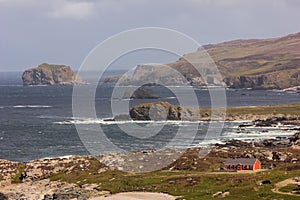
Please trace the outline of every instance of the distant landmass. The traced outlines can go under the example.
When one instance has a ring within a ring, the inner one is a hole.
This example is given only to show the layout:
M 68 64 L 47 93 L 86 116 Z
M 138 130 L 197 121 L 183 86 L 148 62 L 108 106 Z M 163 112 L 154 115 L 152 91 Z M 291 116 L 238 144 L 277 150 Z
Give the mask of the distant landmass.
M 70 66 L 63 65 L 59 65 L 43 63 L 38 66 L 39 67 L 28 69 L 23 72 L 22 78 L 23 82 L 23 85 L 65 85 L 82 84 L 84 83 L 78 75 L 72 70 Z
M 300 85 L 300 33 L 298 33 L 279 38 L 263 39 L 237 40 L 216 44 L 205 45 L 204 48 L 214 61 L 220 72 L 227 87 L 234 88 L 272 89 L 283 89 L 298 86 Z M 190 84 L 199 86 L 204 85 L 219 85 L 211 69 L 208 65 L 203 73 L 208 76 L 205 82 L 192 65 L 183 58 L 197 58 L 203 56 L 204 49 L 199 49 L 198 51 L 187 54 L 182 58 L 173 63 L 165 64 L 168 66 L 180 72 Z M 148 65 L 139 65 L 135 70 L 131 79 L 133 83 L 143 82 L 151 79 L 164 80 L 166 84 L 175 85 L 182 85 L 182 79 L 170 75 L 167 70 L 153 70 L 154 66 Z

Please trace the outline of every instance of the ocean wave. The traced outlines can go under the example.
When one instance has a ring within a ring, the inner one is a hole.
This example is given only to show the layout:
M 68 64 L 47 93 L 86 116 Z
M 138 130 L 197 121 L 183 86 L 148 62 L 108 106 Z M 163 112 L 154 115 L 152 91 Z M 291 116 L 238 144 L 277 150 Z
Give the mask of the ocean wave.
M 178 97 L 165 97 L 165 99 L 176 99 Z
M 199 142 L 200 143 L 196 146 L 207 146 L 217 144 L 225 144 L 225 142 L 219 139 L 204 139 L 203 141 Z
M 15 108 L 50 108 L 53 106 L 45 105 L 16 105 L 11 107 Z
M 228 132 L 224 133 L 222 137 L 228 139 L 238 139 L 236 140 L 252 139 L 256 138 L 263 139 L 270 139 L 275 138 L 279 136 L 284 137 L 289 137 L 298 131 L 288 131 L 284 129 L 276 129 L 278 130 L 270 129 L 265 129 L 263 130 L 258 131 L 254 130 L 250 130 L 246 132 L 238 132 L 240 133 L 234 132 Z
M 107 119 L 74 119 L 66 120 L 59 122 L 54 122 L 54 124 L 66 125 L 73 124 L 102 124 L 106 125 L 121 124 L 149 124 L 153 125 L 170 124 L 182 126 L 185 126 L 189 124 L 197 124 L 203 122 L 201 121 L 184 121 L 172 120 L 160 121 L 142 120 L 130 120 L 114 121 L 110 118 L 105 118 Z
M 0 87 L 23 87 L 23 85 L 15 84 L 8 84 L 10 85 L 6 84 L 1 84 Z

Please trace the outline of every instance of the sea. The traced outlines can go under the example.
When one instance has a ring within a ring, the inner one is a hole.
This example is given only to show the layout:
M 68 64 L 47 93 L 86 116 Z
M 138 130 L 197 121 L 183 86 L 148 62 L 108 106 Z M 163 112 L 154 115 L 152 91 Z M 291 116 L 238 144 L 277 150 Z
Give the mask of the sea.
M 166 122 L 145 121 L 137 122 L 129 120 L 121 121 L 112 121 L 107 119 L 112 118 L 112 102 L 117 100 L 112 98 L 112 93 L 116 86 L 110 83 L 99 82 L 95 95 L 95 107 L 97 118 L 74 118 L 72 110 L 72 102 L 73 86 L 23 86 L 21 78 L 22 72 L 0 72 L 0 159 L 27 162 L 36 159 L 48 157 L 61 157 L 71 155 L 86 155 L 91 153 L 82 139 L 82 130 L 79 134 L 76 125 L 84 124 L 88 135 L 89 131 L 96 126 L 101 129 L 112 145 L 117 146 L 119 150 L 131 151 L 162 148 L 170 142 L 180 128 L 187 131 L 195 127 L 195 123 L 174 121 Z M 173 142 L 172 146 L 180 148 L 187 148 L 193 146 L 203 146 L 223 142 L 229 139 L 236 139 L 250 141 L 261 139 L 274 138 L 280 136 L 288 137 L 294 133 L 291 128 L 279 125 L 274 127 L 260 127 L 250 126 L 245 130 L 238 127 L 241 124 L 250 122 L 225 122 L 221 133 L 214 137 L 205 137 L 209 126 L 209 122 L 198 122 L 194 139 L 189 145 L 181 141 Z M 286 104 L 300 102 L 300 93 L 277 90 L 242 90 L 226 89 L 227 107 L 258 106 Z M 174 93 L 185 93 L 186 89 L 182 87 L 175 87 L 171 90 L 162 86 L 151 86 L 160 98 L 156 99 L 127 99 L 129 109 L 134 106 L 143 103 L 157 101 L 164 101 L 174 104 L 178 104 L 178 99 Z M 197 96 L 200 107 L 210 107 L 211 103 L 209 91 L 205 88 L 192 88 Z M 139 133 L 139 129 L 135 132 L 135 136 L 129 135 L 120 128 L 120 124 L 142 126 L 140 133 L 143 137 L 136 137 Z M 163 125 L 155 135 L 149 131 L 149 138 L 144 128 Z M 105 77 L 123 73 L 115 70 L 105 73 Z M 89 85 L 78 86 L 85 90 Z M 97 133 L 96 128 L 93 133 Z

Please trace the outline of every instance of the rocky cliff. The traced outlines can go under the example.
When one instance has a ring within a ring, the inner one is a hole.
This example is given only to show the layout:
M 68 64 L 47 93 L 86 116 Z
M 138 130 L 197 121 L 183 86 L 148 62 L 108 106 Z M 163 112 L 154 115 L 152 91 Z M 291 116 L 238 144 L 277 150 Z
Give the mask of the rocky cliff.
M 83 82 L 80 78 L 71 68 L 71 67 L 63 65 L 56 65 L 44 63 L 37 67 L 26 70 L 22 75 L 23 85 L 68 85 L 79 84 L 83 84 Z
M 300 85 L 300 33 L 298 33 L 279 38 L 265 39 L 235 40 L 218 44 L 205 45 L 204 48 L 216 64 L 223 78 L 222 78 L 228 87 L 235 88 L 271 89 L 283 89 Z M 198 58 L 199 63 L 205 54 L 203 49 L 199 49 L 198 51 L 187 54 L 182 58 L 173 63 L 165 64 L 178 71 L 192 85 L 218 84 L 213 72 L 209 66 L 203 67 L 203 73 L 207 76 L 205 81 L 190 63 L 184 58 Z M 147 81 L 151 75 L 153 80 L 157 80 L 164 79 L 164 83 L 168 85 L 182 85 L 182 80 L 175 76 L 171 76 L 163 70 L 156 70 L 156 72 L 149 66 L 145 66 L 141 65 L 136 68 L 132 78 L 133 82 Z

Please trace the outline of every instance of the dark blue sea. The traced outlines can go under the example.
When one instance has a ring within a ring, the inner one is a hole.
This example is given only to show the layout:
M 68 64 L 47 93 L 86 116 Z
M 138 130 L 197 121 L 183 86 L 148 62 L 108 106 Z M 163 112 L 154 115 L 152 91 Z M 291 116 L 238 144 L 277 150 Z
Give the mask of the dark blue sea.
M 127 151 L 134 150 L 149 149 L 163 146 L 173 137 L 178 127 L 182 126 L 189 130 L 189 124 L 175 122 L 166 124 L 156 137 L 150 137 L 146 139 L 136 139 L 123 133 L 118 127 L 118 123 L 103 120 L 112 117 L 111 110 L 111 95 L 114 85 L 101 83 L 97 88 L 95 102 L 95 106 L 98 119 L 74 119 L 72 112 L 72 98 L 73 86 L 32 86 L 26 87 L 22 86 L 21 72 L 0 72 L 0 159 L 5 159 L 19 161 L 28 161 L 39 158 L 46 157 L 57 157 L 69 155 L 84 155 L 89 153 L 84 146 L 79 136 L 75 127 L 75 123 L 97 124 L 102 127 L 106 135 L 114 144 Z M 271 90 L 226 90 L 227 102 L 227 107 L 252 106 L 286 104 L 300 102 L 300 93 L 295 93 Z M 282 133 L 281 128 L 273 129 L 263 133 L 253 127 L 252 132 L 243 134 L 238 131 L 237 127 L 240 122 L 226 123 L 220 138 L 211 138 L 210 142 L 212 143 L 220 141 L 225 138 L 246 139 L 275 137 L 279 135 L 292 135 L 291 131 Z M 174 104 L 179 103 L 173 93 L 165 88 L 157 86 L 153 88 L 161 98 L 156 99 L 130 100 L 130 107 L 141 103 L 155 101 L 167 101 Z M 195 92 L 199 99 L 200 107 L 210 107 L 210 98 L 208 90 L 202 89 L 194 89 Z M 207 124 L 204 123 L 198 126 L 198 138 L 207 130 Z M 174 88 L 179 92 L 185 93 L 184 88 Z M 140 122 L 140 126 L 147 126 L 149 122 Z M 115 70 L 106 75 L 119 74 Z M 198 142 L 196 138 L 192 145 L 197 146 Z M 87 84 L 79 87 L 89 87 Z

